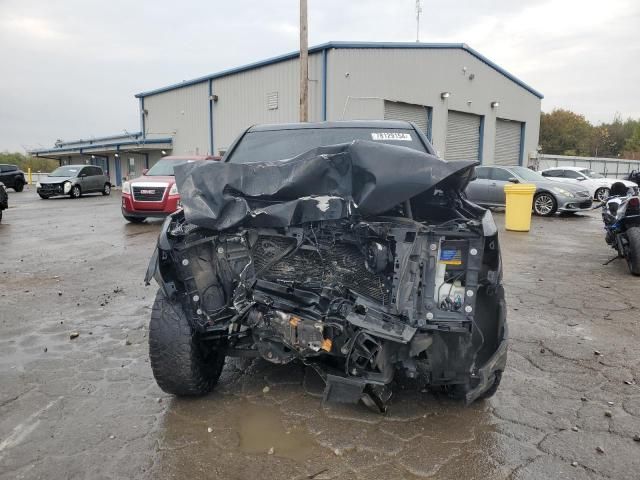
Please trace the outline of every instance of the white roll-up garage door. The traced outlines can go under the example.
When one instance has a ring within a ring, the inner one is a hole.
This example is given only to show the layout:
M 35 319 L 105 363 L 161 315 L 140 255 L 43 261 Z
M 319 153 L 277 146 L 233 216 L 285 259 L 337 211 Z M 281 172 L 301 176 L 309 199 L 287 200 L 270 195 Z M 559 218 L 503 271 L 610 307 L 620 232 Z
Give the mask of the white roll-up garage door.
M 480 140 L 481 116 L 454 111 L 448 111 L 447 129 L 445 149 L 445 159 L 450 160 L 480 160 Z
M 384 120 L 402 120 L 415 123 L 422 132 L 428 135 L 429 130 L 428 119 L 429 119 L 427 106 L 419 105 L 385 100 L 384 105 Z
M 496 126 L 495 149 L 494 160 L 494 164 L 499 165 L 520 165 L 522 123 L 518 122 L 501 119 L 496 119 Z

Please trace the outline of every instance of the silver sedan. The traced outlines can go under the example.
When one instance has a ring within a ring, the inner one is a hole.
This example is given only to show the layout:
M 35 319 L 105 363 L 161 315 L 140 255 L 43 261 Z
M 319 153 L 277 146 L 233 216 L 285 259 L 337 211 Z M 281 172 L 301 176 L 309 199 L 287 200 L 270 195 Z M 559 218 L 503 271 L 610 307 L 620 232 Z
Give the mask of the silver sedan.
M 505 207 L 505 197 L 504 186 L 510 183 L 521 183 L 534 184 L 536 188 L 532 208 L 537 215 L 550 216 L 558 212 L 578 212 L 592 209 L 592 199 L 589 191 L 582 187 L 563 183 L 543 177 L 541 174 L 521 166 L 482 166 L 476 168 L 477 178 L 470 182 L 466 190 L 466 194 L 469 200 L 480 205 L 490 207 Z

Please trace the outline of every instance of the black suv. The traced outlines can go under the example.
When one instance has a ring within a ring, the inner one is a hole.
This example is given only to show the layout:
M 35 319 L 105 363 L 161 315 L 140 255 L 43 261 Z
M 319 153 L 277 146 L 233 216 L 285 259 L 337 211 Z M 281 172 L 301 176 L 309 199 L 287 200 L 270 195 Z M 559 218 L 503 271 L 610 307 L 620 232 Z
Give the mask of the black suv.
M 217 382 L 226 356 L 256 356 L 278 365 L 298 360 L 315 369 L 326 382 L 325 401 L 358 402 L 385 411 L 395 374 L 414 379 L 469 402 L 493 395 L 499 386 L 507 355 L 507 324 L 497 229 L 489 211 L 467 201 L 463 192 L 474 173 L 475 161 L 448 162 L 438 158 L 425 136 L 414 124 L 396 121 L 366 121 L 254 126 L 241 135 L 221 162 L 195 162 L 174 167 L 184 209 L 169 216 L 163 226 L 145 281 L 154 278 L 160 286 L 151 315 L 149 339 L 150 361 L 155 380 L 164 391 L 178 395 L 205 395 Z
M 26 183 L 24 172 L 19 169 L 16 165 L 6 164 L 0 164 L 0 181 L 8 188 L 13 188 L 16 192 L 20 192 L 23 190 Z

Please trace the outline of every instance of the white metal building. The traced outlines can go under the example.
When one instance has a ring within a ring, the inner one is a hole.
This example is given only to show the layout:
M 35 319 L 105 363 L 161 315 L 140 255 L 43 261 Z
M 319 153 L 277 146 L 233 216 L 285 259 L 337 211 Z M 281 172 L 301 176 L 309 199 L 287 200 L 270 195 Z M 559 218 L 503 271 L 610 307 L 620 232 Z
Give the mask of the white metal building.
M 309 121 L 352 119 L 402 119 L 414 121 L 430 138 L 436 149 L 446 159 L 476 159 L 486 164 L 524 164 L 528 155 L 535 153 L 538 142 L 541 94 L 465 44 L 399 43 L 359 43 L 332 42 L 309 49 Z M 222 154 L 245 128 L 258 123 L 296 122 L 298 118 L 299 78 L 299 52 L 288 54 L 176 84 L 136 94 L 140 105 L 140 131 L 127 137 L 106 137 L 85 141 L 62 143 L 51 149 L 32 151 L 33 155 L 46 156 L 68 162 L 82 157 L 86 162 L 104 161 L 115 184 L 151 165 L 165 152 L 175 154 Z

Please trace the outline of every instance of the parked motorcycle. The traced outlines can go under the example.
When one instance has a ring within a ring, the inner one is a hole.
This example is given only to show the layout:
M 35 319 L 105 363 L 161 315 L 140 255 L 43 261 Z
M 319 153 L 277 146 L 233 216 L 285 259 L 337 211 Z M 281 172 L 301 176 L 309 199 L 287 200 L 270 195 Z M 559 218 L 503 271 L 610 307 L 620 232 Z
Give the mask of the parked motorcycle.
M 634 275 L 640 276 L 640 196 L 631 190 L 621 182 L 617 182 L 612 185 L 610 198 L 606 202 L 603 208 L 602 213 L 606 234 L 606 243 L 618 251 L 618 257 L 626 259 L 630 272 Z

